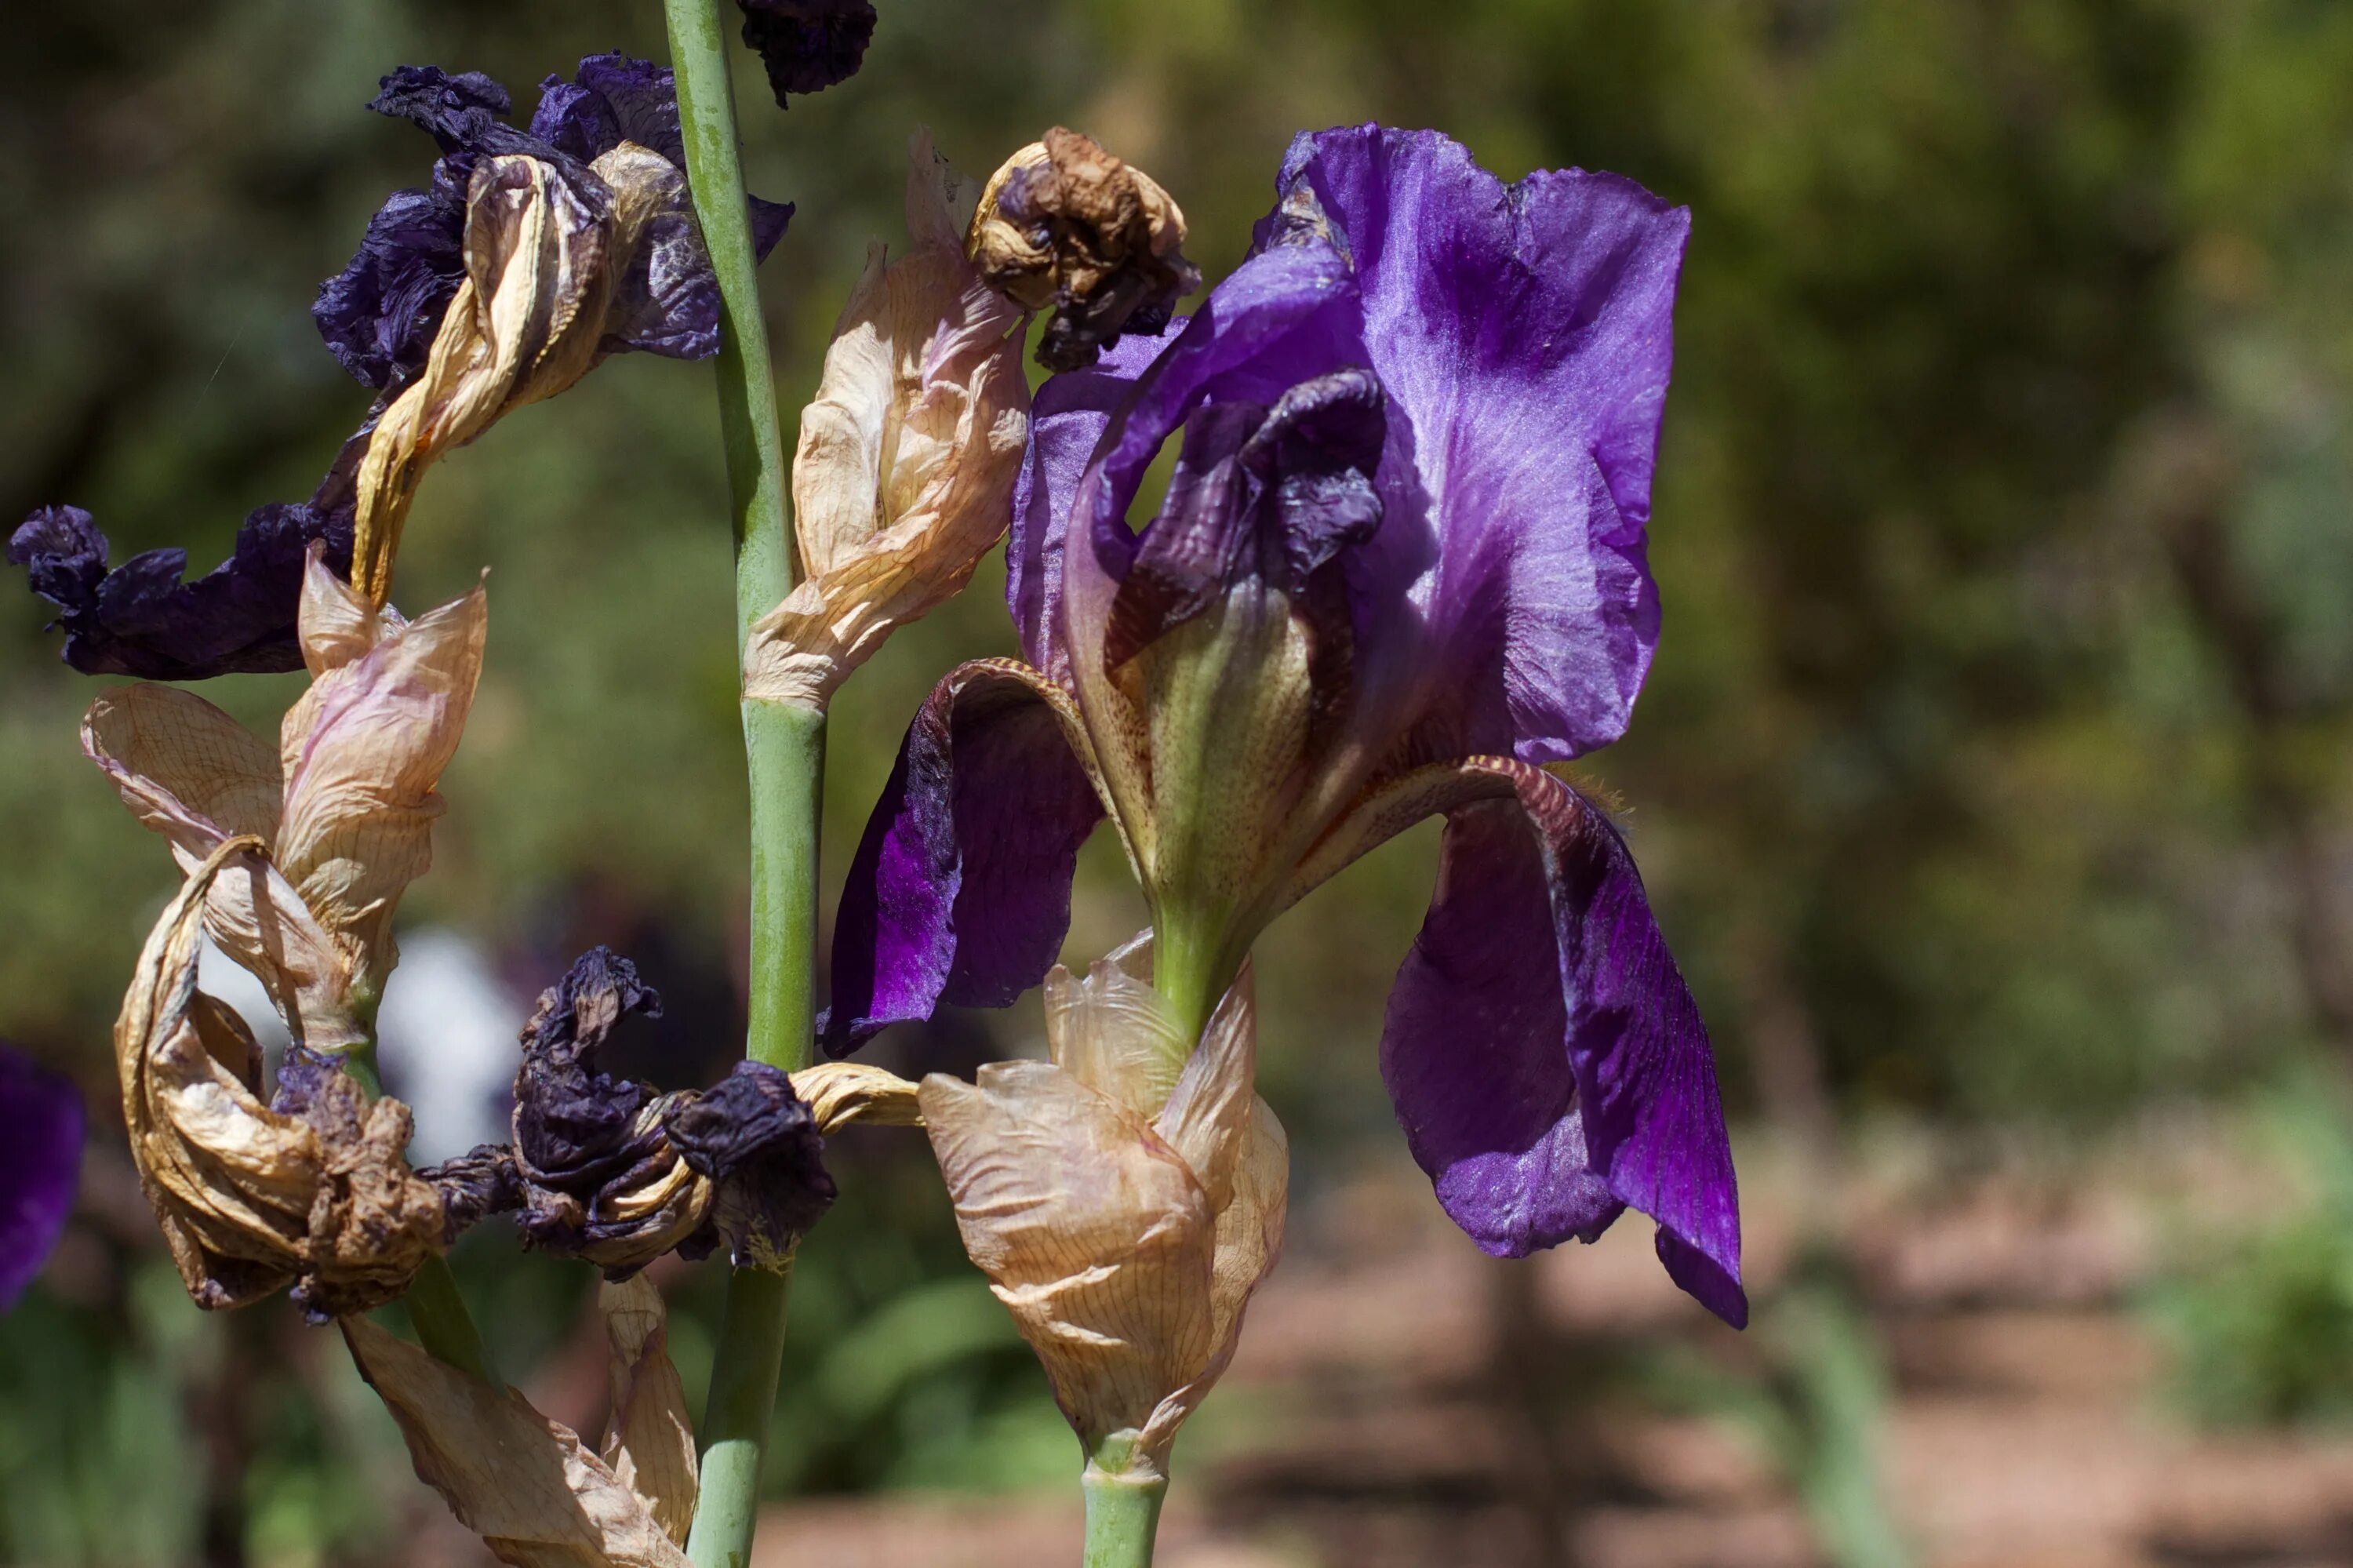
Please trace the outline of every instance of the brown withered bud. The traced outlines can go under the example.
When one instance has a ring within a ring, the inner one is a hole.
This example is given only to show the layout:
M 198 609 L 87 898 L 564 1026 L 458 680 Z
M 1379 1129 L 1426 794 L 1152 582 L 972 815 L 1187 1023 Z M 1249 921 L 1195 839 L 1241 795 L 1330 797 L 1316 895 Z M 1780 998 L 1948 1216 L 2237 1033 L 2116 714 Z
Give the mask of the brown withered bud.
M 1156 334 L 1167 324 L 1176 301 L 1200 285 L 1199 272 L 1180 250 L 1187 230 L 1181 209 L 1163 187 L 1083 134 L 1059 126 L 1012 155 L 987 184 L 965 247 L 987 284 L 1027 310 L 1053 309 L 1036 355 L 1040 364 L 1058 371 L 1085 368 L 1124 332 Z
M 207 1308 L 242 1306 L 289 1287 L 313 1321 L 365 1310 L 400 1296 L 420 1265 L 454 1235 L 450 1216 L 435 1187 L 411 1172 L 401 1156 L 413 1129 L 408 1107 L 390 1098 L 372 1100 L 336 1062 L 296 1047 L 269 1105 L 259 1098 L 260 1057 L 249 1033 L 234 1012 L 195 988 L 207 894 L 217 878 L 262 867 L 258 839 L 229 837 L 197 863 L 148 938 L 117 1025 L 115 1040 L 123 1105 L 133 1160 L 185 1286 Z

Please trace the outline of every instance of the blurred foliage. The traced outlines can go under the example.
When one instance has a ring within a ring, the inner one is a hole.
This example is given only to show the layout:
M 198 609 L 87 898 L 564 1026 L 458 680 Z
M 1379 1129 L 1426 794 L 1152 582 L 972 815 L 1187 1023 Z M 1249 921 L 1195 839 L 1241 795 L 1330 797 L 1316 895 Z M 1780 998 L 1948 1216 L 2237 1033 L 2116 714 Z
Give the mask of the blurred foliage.
M 2150 1294 L 2148 1312 L 2170 1341 L 2175 1400 L 2201 1421 L 2219 1426 L 2353 1424 L 2353 1107 L 2335 1083 L 2279 1096 L 2263 1107 L 2259 1126 L 2272 1162 L 2284 1169 L 2294 1185 L 2274 1210 L 2243 1231 L 2189 1238 L 2171 1275 Z
M 1886 1107 L 1949 1122 L 2084 1128 L 2156 1099 L 2232 1094 L 2353 1046 L 2345 899 L 2353 732 L 2352 319 L 2342 307 L 2353 220 L 2353 9 L 2319 0 L 1465 0 L 886 3 L 869 65 L 850 84 L 774 112 L 748 55 L 738 62 L 753 184 L 800 209 L 766 282 L 786 405 L 802 397 L 870 234 L 897 238 L 902 145 L 918 121 L 972 174 L 1057 120 L 1086 127 L 1177 194 L 1212 279 L 1237 261 L 1293 130 L 1368 118 L 1447 128 L 1504 175 L 1569 164 L 1622 171 L 1695 211 L 1652 541 L 1667 628 L 1631 736 L 1583 768 L 1620 800 L 1663 920 L 1714 1026 L 1735 1103 L 1787 1123 Z M 604 48 L 661 52 L 659 9 L 644 0 L 497 8 L 442 0 L 199 0 L 127 26 L 90 7 L 16 7 L 0 29 L 21 69 L 0 104 L 0 519 L 54 500 L 90 505 L 123 554 L 169 542 L 209 565 L 251 506 L 305 493 L 366 402 L 317 344 L 305 308 L 387 189 L 425 178 L 430 143 L 359 109 L 394 62 L 484 69 L 517 90 Z M 413 609 L 493 575 L 490 669 L 409 919 L 466 930 L 533 992 L 582 944 L 614 940 L 681 1005 L 634 1065 L 668 1084 L 698 1081 L 737 1048 L 744 820 L 723 503 L 708 367 L 631 357 L 438 467 L 409 526 L 400 596 Z M 223 1320 L 169 1311 L 132 1199 L 128 1219 L 79 1221 L 66 1264 L 0 1330 L 0 1512 L 12 1561 L 187 1562 L 234 1535 L 258 1562 L 364 1561 L 403 1467 L 332 1345 L 271 1308 Z M 780 1489 L 1005 1483 L 1063 1468 L 1071 1454 L 1033 1369 L 974 1284 L 921 1152 L 881 1136 L 844 1151 L 845 1200 L 803 1263 L 772 1475 Z M 57 664 L 39 605 L 0 590 L 0 1030 L 80 1075 L 99 1117 L 92 1165 L 121 1185 L 106 1041 L 122 979 L 172 876 L 73 749 L 90 684 Z M 1372 1060 L 1382 998 L 1427 899 L 1434 835 L 1421 829 L 1271 932 L 1261 951 L 1268 1094 L 1293 1134 L 1301 1208 L 1361 1161 L 1399 1158 Z M 955 659 L 1012 649 L 994 564 L 961 600 L 891 644 L 836 708 L 827 831 L 837 880 L 914 704 Z M 459 1260 L 514 1373 L 554 1376 L 575 1349 L 582 1277 L 478 1236 Z M 2345 1225 L 2337 1218 L 2254 1254 L 2285 1317 L 2340 1321 Z M 885 1041 L 893 1065 L 949 1068 L 1035 1046 L 1036 1003 Z M 1083 858 L 1071 953 L 1105 951 L 1142 917 L 1107 834 Z M 716 1282 L 708 1269 L 677 1280 L 679 1359 L 699 1392 Z M 2217 1295 L 2190 1334 L 2249 1365 L 2274 1351 Z M 300 684 L 292 678 L 215 683 L 206 694 L 266 726 Z M 2221 1404 L 2265 1416 L 2307 1372 L 2294 1357 Z M 183 1456 L 217 1443 L 242 1456 L 233 1498 Z

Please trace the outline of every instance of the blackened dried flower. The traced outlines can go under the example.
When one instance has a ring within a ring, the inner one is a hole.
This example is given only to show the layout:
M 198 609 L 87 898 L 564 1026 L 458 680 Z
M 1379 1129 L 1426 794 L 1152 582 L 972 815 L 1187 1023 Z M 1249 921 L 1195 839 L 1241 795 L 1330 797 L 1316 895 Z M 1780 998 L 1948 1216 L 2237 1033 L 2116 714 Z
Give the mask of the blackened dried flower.
M 847 79 L 858 70 L 878 20 L 871 0 L 738 0 L 744 14 L 743 40 L 762 57 L 778 107 L 787 107 L 787 94 L 811 94 Z
M 748 1062 L 711 1092 L 659 1094 L 649 1086 L 597 1072 L 595 1057 L 614 1029 L 631 1013 L 659 1016 L 659 999 L 627 960 L 600 947 L 583 956 L 557 985 L 545 991 L 523 1036 L 523 1063 L 515 1083 L 514 1157 L 522 1183 L 521 1224 L 529 1245 L 596 1263 L 613 1279 L 624 1279 L 669 1250 L 699 1259 L 723 1240 L 739 1264 L 778 1267 L 834 1197 L 817 1123 L 782 1071 Z
M 1180 250 L 1187 231 L 1182 210 L 1160 185 L 1082 134 L 1058 126 L 1011 156 L 987 185 L 974 217 L 966 250 L 988 284 L 1027 310 L 1054 310 L 1038 349 L 1038 361 L 1054 370 L 1085 369 L 1124 332 L 1155 336 L 1168 324 L 1176 301 L 1200 285 L 1199 272 Z

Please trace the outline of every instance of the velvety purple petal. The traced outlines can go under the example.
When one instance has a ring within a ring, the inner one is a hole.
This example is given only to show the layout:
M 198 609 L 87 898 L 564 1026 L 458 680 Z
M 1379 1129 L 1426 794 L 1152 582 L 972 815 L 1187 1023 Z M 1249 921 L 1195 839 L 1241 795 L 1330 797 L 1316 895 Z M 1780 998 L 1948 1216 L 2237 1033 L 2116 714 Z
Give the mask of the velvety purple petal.
M 1029 438 L 1013 497 L 1012 520 L 1007 546 L 1008 599 L 1028 661 L 1067 685 L 1068 658 L 1058 638 L 1065 528 L 1078 486 L 1115 407 L 1126 397 L 1134 380 L 1174 339 L 1130 334 L 1105 348 L 1093 367 L 1050 376 L 1034 396 Z M 1183 318 L 1172 323 L 1172 330 L 1182 330 Z
M 777 105 L 786 108 L 787 93 L 808 94 L 839 83 L 856 72 L 871 40 L 877 16 L 871 0 L 738 0 L 744 16 L 743 40 L 762 57 Z
M 329 565 L 347 574 L 353 538 L 349 489 L 333 474 L 311 503 L 266 505 L 250 514 L 239 530 L 232 556 L 201 577 L 183 582 L 186 552 L 173 547 L 145 552 L 106 572 L 108 543 L 86 510 L 67 505 L 37 510 L 11 535 L 7 561 L 26 568 L 35 591 L 58 608 L 65 662 L 85 673 L 130 675 L 152 680 L 192 680 L 225 673 L 290 671 L 303 667 L 295 627 L 305 554 L 313 540 L 326 540 Z
M 1359 649 L 1359 657 L 1410 666 L 1423 701 L 1461 704 L 1466 682 L 1508 733 L 1472 734 L 1466 743 L 1537 761 L 1569 758 L 1622 735 L 1655 643 L 1660 616 L 1642 538 L 1672 351 L 1672 311 L 1690 217 L 1620 176 L 1575 170 L 1538 172 L 1508 188 L 1447 137 L 1366 126 L 1299 137 L 1283 164 L 1282 207 L 1260 228 L 1264 243 L 1306 211 L 1327 225 L 1353 262 L 1364 301 L 1364 341 L 1404 429 L 1383 481 L 1391 493 L 1390 523 L 1352 566 L 1361 602 L 1387 603 L 1401 593 L 1422 610 L 1421 634 Z
M 892 1022 L 928 1018 L 938 1004 L 1001 1007 L 1040 980 L 1057 959 L 1070 919 L 1071 885 L 1078 849 L 1104 812 L 1084 765 L 1072 748 L 1076 719 L 1061 692 L 1036 672 L 1005 661 L 962 665 L 939 683 L 916 716 L 856 854 L 837 917 L 831 964 L 831 1005 L 818 1030 L 828 1053 L 841 1055 Z
M 7 1133 L 0 1141 L 0 1311 L 11 1306 L 38 1271 L 61 1235 L 73 1203 L 79 1181 L 84 1118 L 80 1096 L 70 1080 L 40 1066 L 16 1049 L 0 1043 L 0 1124 Z
M 530 133 L 586 164 L 626 141 L 646 147 L 682 168 L 685 158 L 672 69 L 652 61 L 632 58 L 618 52 L 583 58 L 572 82 L 552 74 L 541 83 L 541 96 L 529 126 Z
M 1575 1237 L 1590 1241 L 1629 1205 L 1658 1221 L 1660 1254 L 1676 1282 L 1734 1326 L 1744 1325 L 1737 1196 L 1707 1032 L 1660 932 L 1623 838 L 1600 810 L 1557 779 L 1523 765 L 1485 758 L 1470 764 L 1448 820 L 1438 894 L 1390 998 L 1381 1052 L 1383 1072 L 1417 1160 L 1433 1176 L 1442 1206 L 1484 1251 L 1513 1257 Z

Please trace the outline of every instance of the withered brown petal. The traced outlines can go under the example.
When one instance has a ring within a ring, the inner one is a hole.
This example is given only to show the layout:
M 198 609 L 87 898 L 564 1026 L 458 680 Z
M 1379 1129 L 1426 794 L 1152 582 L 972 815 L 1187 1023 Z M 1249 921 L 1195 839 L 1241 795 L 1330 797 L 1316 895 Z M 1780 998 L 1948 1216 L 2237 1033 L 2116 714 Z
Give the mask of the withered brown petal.
M 659 1289 L 641 1275 L 625 1282 L 601 1284 L 597 1297 L 609 1340 L 607 1372 L 610 1406 L 599 1452 L 620 1483 L 628 1488 L 673 1542 L 683 1546 L 691 1524 L 698 1495 L 698 1456 L 681 1380 L 667 1351 L 666 1309 Z
M 341 1324 L 356 1364 L 399 1424 L 418 1478 L 438 1492 L 462 1524 L 479 1533 L 498 1560 L 519 1568 L 687 1568 L 688 1559 L 636 1493 L 568 1427 L 540 1414 L 512 1388 L 494 1388 L 356 1317 Z
M 917 1086 L 882 1068 L 851 1060 L 818 1064 L 790 1075 L 794 1090 L 808 1106 L 820 1131 L 828 1133 L 856 1122 L 919 1128 L 923 1125 Z

